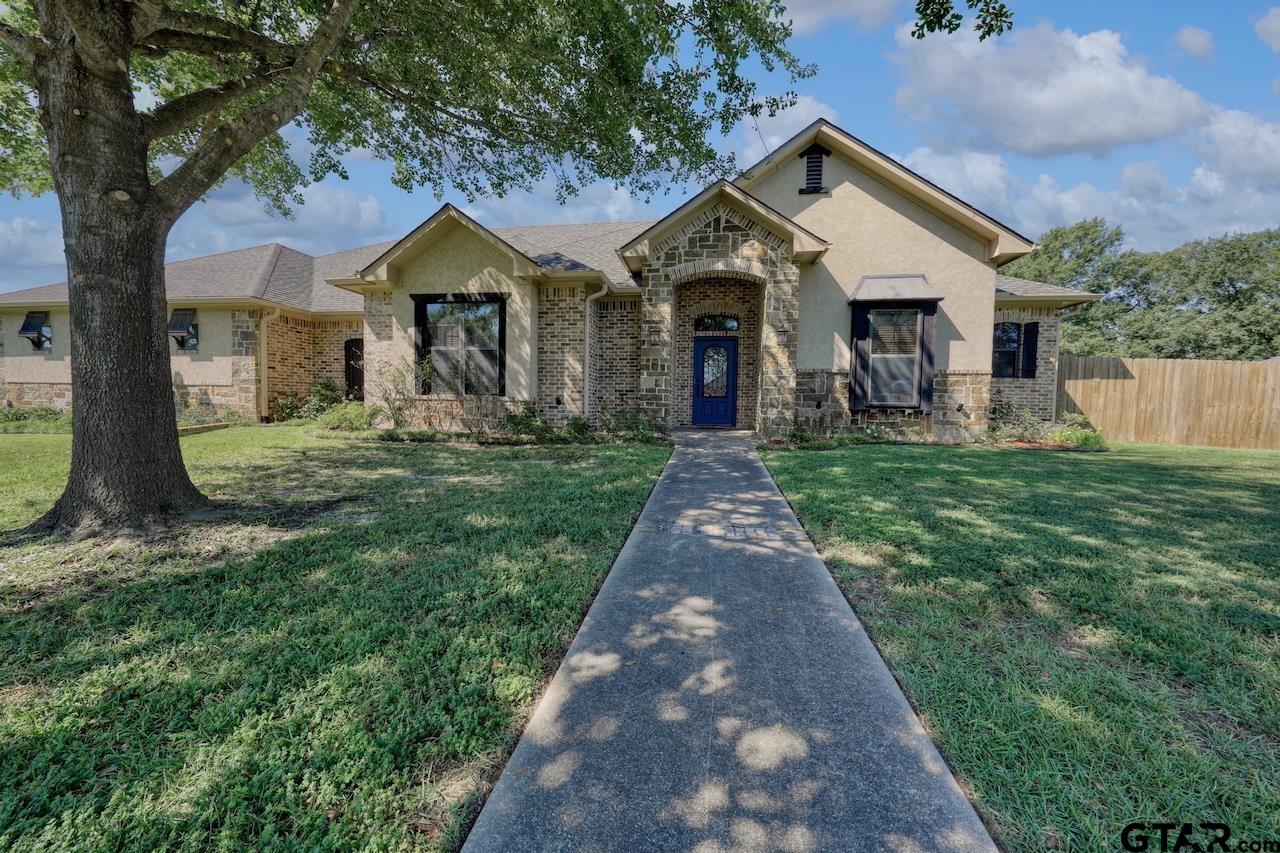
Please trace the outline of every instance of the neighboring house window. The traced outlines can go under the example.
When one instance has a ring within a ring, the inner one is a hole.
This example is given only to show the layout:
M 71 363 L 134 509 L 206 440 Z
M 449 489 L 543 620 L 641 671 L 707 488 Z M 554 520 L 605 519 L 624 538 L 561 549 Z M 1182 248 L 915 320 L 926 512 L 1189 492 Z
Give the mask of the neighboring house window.
M 423 392 L 457 395 L 505 395 L 505 297 L 501 294 L 446 294 L 442 295 L 414 295 L 418 353 L 423 367 Z
M 1038 355 L 1038 322 L 1020 324 L 1008 322 L 994 324 L 992 367 L 992 378 L 1035 378 Z
M 920 300 L 894 303 L 877 302 L 853 303 L 853 362 L 851 380 L 852 409 L 856 411 L 872 408 L 919 409 L 927 413 L 931 411 L 933 382 L 933 339 L 937 302 Z
M 740 325 L 739 318 L 726 315 L 704 315 L 695 319 L 694 332 L 739 332 Z
M 20 336 L 28 339 L 34 350 L 44 352 L 52 352 L 52 328 L 49 324 L 49 312 L 32 311 L 26 314 L 19 332 Z
M 799 190 L 800 194 L 813 194 L 827 192 L 827 188 L 823 185 L 823 170 L 824 158 L 830 155 L 830 151 L 815 142 L 799 155 L 805 160 L 805 185 Z
M 179 351 L 190 352 L 199 352 L 199 341 L 198 324 L 194 322 L 196 315 L 195 309 L 174 309 L 171 314 L 168 326 L 168 333 L 174 340 Z

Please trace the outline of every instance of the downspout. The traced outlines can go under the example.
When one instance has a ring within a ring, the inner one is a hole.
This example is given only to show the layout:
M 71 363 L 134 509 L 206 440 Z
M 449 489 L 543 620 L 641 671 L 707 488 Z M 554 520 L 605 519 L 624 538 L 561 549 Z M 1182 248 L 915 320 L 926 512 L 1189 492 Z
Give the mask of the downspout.
M 591 360 L 593 356 L 591 344 L 593 331 L 592 310 L 593 303 L 611 292 L 608 279 L 602 275 L 602 286 L 598 292 L 588 295 L 585 300 L 584 337 L 584 407 L 583 416 L 591 421 L 591 399 L 592 387 L 591 378 L 594 365 Z M 595 359 L 599 357 L 599 353 L 594 355 Z
M 281 311 L 280 306 L 275 306 L 269 311 L 264 311 L 260 317 L 258 330 L 259 378 L 258 397 L 259 420 L 265 422 L 269 416 L 268 404 L 269 400 L 268 389 L 268 371 L 267 367 L 268 343 L 267 325 L 270 321 L 278 317 Z

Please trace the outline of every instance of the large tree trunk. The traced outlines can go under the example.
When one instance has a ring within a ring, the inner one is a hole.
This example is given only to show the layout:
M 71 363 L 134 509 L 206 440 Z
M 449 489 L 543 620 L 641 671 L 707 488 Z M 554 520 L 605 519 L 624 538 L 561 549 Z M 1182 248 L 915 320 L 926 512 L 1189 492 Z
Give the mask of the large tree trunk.
M 66 48 L 38 68 L 41 117 L 49 139 L 52 170 L 61 209 L 70 292 L 73 429 L 70 481 L 63 495 L 41 522 L 44 526 L 77 529 L 133 527 L 198 506 L 206 501 L 187 476 L 178 441 L 167 344 L 163 254 L 172 219 L 152 190 L 147 171 L 147 147 L 123 62 L 119 74 L 92 73 Z

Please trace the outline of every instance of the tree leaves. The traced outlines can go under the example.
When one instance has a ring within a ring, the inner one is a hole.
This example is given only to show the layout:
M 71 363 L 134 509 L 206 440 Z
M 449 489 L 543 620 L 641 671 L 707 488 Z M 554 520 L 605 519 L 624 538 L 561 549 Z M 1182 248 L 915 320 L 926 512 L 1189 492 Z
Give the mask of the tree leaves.
M 1123 231 L 1095 218 L 1046 232 L 1037 251 L 1004 267 L 1006 274 L 1103 294 L 1103 299 L 1065 318 L 1063 350 L 1080 355 L 1258 360 L 1280 354 L 1280 230 L 1270 230 L 1191 242 L 1171 251 L 1147 253 L 1123 250 Z

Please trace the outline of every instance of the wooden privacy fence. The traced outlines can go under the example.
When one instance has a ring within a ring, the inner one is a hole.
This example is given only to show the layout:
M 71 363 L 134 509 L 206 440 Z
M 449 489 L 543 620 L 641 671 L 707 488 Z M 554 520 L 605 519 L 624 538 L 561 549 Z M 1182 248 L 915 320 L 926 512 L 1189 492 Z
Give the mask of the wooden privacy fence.
M 1110 441 L 1280 449 L 1280 363 L 1062 356 L 1058 367 L 1058 414 L 1081 413 Z

